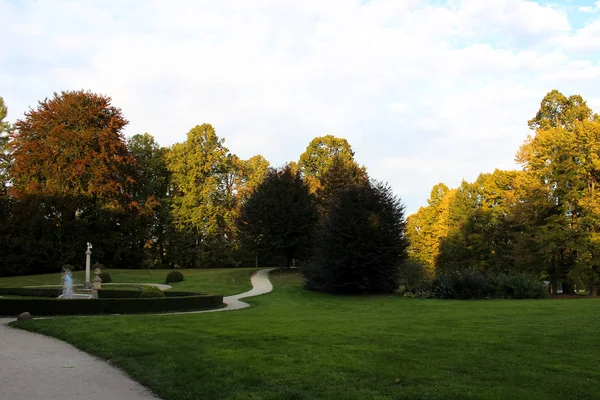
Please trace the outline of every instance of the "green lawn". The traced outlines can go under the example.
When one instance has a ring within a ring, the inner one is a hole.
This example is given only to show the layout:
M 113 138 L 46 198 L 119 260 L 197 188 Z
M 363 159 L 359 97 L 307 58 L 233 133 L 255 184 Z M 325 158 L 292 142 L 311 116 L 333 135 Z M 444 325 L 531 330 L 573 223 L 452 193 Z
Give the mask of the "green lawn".
M 206 293 L 219 294 L 226 296 L 243 292 L 251 289 L 249 277 L 256 269 L 180 269 L 184 276 L 184 281 L 171 284 L 174 290 L 183 291 L 192 290 Z M 160 269 L 129 270 L 125 269 L 106 269 L 111 275 L 112 283 L 165 283 L 165 277 L 170 270 Z M 61 273 L 0 278 L 0 287 L 17 287 L 51 285 L 61 285 Z M 75 284 L 82 284 L 85 279 L 85 271 L 73 271 L 73 279 Z
M 561 300 L 465 301 L 405 299 L 397 296 L 337 297 L 303 291 L 298 274 L 275 273 L 272 279 L 275 285 L 274 293 L 251 299 L 252 308 L 233 312 L 181 315 L 102 317 L 86 319 L 63 318 L 25 322 L 17 326 L 63 339 L 88 352 L 109 360 L 167 400 L 234 399 L 589 399 L 598 397 L 600 388 L 600 337 L 600 299 Z

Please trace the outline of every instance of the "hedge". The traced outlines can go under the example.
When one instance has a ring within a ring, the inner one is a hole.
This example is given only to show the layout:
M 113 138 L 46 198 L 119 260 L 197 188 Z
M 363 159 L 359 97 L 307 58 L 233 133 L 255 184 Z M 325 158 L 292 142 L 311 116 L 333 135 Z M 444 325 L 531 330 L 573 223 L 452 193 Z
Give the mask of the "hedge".
M 62 288 L 0 288 L 0 295 L 14 295 L 21 296 L 44 297 L 57 298 L 62 292 Z
M 34 315 L 56 315 L 113 314 L 151 313 L 177 311 L 186 311 L 217 308 L 223 304 L 223 295 L 209 295 L 187 292 L 176 292 L 164 298 L 110 298 L 88 299 L 4 299 L 0 298 L 0 315 L 7 315 L 11 316 L 18 315 L 23 312 L 28 312 Z M 139 292 L 132 292 L 138 296 Z

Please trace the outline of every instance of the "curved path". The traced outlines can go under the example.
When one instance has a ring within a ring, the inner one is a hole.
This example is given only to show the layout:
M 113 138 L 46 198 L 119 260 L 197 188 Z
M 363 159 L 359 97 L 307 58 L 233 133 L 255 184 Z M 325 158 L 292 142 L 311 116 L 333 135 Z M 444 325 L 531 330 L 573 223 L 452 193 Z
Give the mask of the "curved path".
M 6 325 L 15 318 L 0 318 L 0 398 L 14 400 L 59 400 L 74 399 L 97 400 L 158 400 L 149 390 L 132 380 L 119 370 L 108 363 L 83 352 L 64 342 L 42 335 L 12 328 Z M 268 293 L 273 289 L 267 274 L 274 269 L 265 269 L 257 272 L 251 276 L 252 290 L 244 293 L 224 298 L 225 308 L 184 313 L 196 313 L 226 311 L 246 308 L 251 306 L 240 299 Z M 158 315 L 182 314 L 181 312 Z

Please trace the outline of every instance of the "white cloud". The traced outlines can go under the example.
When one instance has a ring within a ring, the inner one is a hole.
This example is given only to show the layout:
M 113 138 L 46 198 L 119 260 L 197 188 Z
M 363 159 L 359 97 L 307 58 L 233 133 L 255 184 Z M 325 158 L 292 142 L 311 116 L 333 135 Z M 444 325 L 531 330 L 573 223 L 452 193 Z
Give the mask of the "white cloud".
M 360 0 L 305 1 L 301 2 L 272 0 L 214 2 L 189 0 L 133 2 L 112 0 L 77 2 L 64 0 L 16 3 L 0 0 L 0 13 L 8 23 L 0 24 L 0 36 L 8 37 L 0 63 L 0 89 L 13 119 L 53 91 L 83 88 L 109 94 L 131 122 L 127 134 L 150 131 L 163 146 L 184 140 L 188 129 L 203 122 L 212 122 L 231 150 L 244 158 L 260 152 L 275 164 L 296 159 L 313 137 L 330 133 L 348 138 L 359 162 L 364 163 L 375 177 L 388 180 L 413 212 L 425 201 L 433 184 L 443 181 L 453 186 L 463 178 L 474 179 L 478 173 L 514 166 L 513 156 L 528 133 L 526 122 L 535 112 L 543 95 L 556 87 L 567 94 L 577 93 L 591 100 L 600 90 L 598 54 L 598 19 L 577 30 L 572 29 L 564 11 L 529 0 L 472 0 L 441 2 L 373 0 L 362 5 Z

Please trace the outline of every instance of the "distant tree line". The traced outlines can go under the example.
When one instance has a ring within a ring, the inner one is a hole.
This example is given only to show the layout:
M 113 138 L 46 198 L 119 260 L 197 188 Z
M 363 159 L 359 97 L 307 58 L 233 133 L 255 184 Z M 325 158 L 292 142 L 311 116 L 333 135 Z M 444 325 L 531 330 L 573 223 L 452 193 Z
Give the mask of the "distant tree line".
M 427 206 L 421 208 L 408 218 L 406 234 L 410 242 L 409 255 L 412 262 L 422 266 L 430 277 L 446 276 L 451 273 L 475 271 L 479 273 L 512 274 L 528 273 L 549 281 L 553 293 L 573 294 L 575 287 L 597 293 L 600 277 L 600 119 L 579 95 L 566 96 L 554 89 L 545 96 L 537 113 L 528 123 L 533 132 L 517 152 L 516 159 L 523 169 L 481 174 L 475 182 L 464 182 L 457 188 L 451 189 L 442 183 L 433 187 Z
M 261 154 L 244 160 L 231 153 L 209 123 L 195 126 L 188 132 L 186 141 L 162 148 L 149 133 L 138 134 L 126 139 L 122 132 L 128 122 L 109 97 L 83 91 L 67 91 L 41 101 L 14 124 L 4 122 L 8 111 L 0 98 L 0 275 L 58 272 L 64 264 L 83 267 L 85 242 L 93 242 L 93 259 L 110 268 L 203 268 L 249 266 L 282 266 L 303 265 L 313 258 L 320 229 L 334 205 L 338 194 L 355 187 L 370 187 L 371 183 L 365 168 L 355 162 L 353 149 L 346 140 L 330 135 L 314 138 L 297 161 L 274 169 Z

